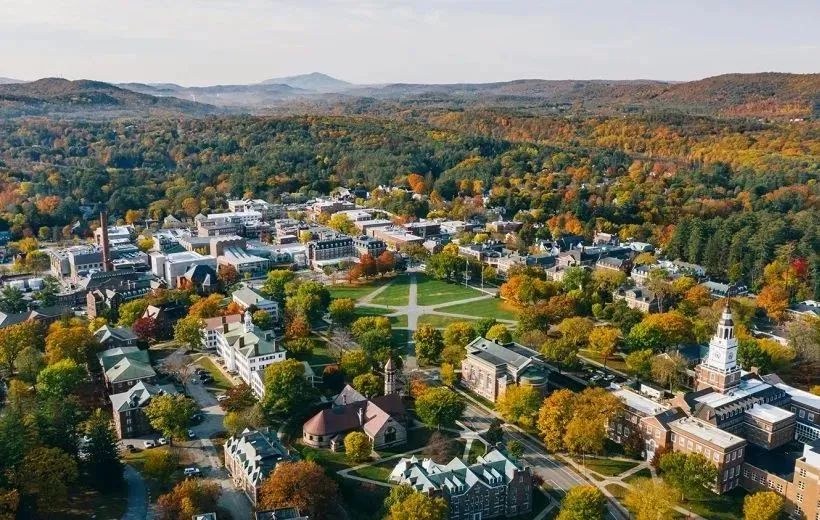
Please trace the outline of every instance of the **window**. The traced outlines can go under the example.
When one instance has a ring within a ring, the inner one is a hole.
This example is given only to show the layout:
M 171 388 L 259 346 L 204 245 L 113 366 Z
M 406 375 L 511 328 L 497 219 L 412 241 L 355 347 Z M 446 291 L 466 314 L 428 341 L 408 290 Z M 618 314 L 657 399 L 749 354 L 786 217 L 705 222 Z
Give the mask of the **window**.
M 805 410 L 801 410 L 803 409 L 799 410 L 799 414 L 798 414 L 800 418 L 805 418 Z
M 798 489 L 803 490 L 805 489 L 805 481 L 801 480 L 798 483 Z
M 801 493 L 797 493 L 796 496 L 796 500 L 798 503 L 802 503 L 803 499 L 803 494 Z

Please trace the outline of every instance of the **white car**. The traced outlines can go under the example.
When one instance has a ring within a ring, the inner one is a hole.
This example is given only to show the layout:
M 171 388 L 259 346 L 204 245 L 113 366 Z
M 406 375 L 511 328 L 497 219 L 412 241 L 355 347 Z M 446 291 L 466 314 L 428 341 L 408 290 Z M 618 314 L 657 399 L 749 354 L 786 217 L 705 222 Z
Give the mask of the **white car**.
M 192 439 L 196 438 L 196 435 L 194 431 L 189 429 L 187 433 L 189 439 Z
M 168 439 L 164 437 L 160 437 L 157 442 L 158 442 L 159 445 L 167 445 L 168 443 Z
M 228 399 L 229 397 L 225 394 L 220 394 L 216 396 L 216 399 L 218 402 L 222 402 Z
M 199 468 L 191 467 L 189 467 L 184 469 L 183 473 L 185 477 L 200 476 L 201 472 Z
M 147 440 L 143 442 L 145 448 L 148 449 L 156 447 L 156 445 L 155 441 L 151 440 Z

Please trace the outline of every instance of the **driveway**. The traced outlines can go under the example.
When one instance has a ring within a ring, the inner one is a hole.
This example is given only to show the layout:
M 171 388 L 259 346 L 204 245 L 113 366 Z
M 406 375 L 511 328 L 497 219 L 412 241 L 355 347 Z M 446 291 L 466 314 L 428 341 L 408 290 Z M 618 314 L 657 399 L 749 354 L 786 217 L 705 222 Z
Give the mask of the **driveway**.
M 125 483 L 128 489 L 126 510 L 122 516 L 122 520 L 146 520 L 148 511 L 148 501 L 147 490 L 144 479 L 140 473 L 130 465 L 125 465 L 124 470 L 124 475 Z
M 217 504 L 225 510 L 230 512 L 235 520 L 244 520 L 252 517 L 252 509 L 250 501 L 243 493 L 234 486 L 232 481 L 217 455 L 217 448 L 209 438 L 214 434 L 224 431 L 223 422 L 225 412 L 219 405 L 215 397 L 200 383 L 194 383 L 188 382 L 185 386 L 187 393 L 198 405 L 203 413 L 204 419 L 201 423 L 191 428 L 196 435 L 196 439 L 181 444 L 182 448 L 186 450 L 196 466 L 202 470 L 204 477 L 219 484 L 223 491 Z

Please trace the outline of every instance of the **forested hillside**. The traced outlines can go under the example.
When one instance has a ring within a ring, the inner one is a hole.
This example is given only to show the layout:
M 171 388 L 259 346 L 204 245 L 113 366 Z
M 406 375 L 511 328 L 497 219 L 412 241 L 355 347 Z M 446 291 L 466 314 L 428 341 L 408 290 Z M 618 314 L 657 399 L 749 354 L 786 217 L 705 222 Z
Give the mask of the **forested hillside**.
M 704 264 L 714 276 L 754 283 L 780 246 L 791 242 L 799 255 L 815 259 L 820 245 L 820 187 L 820 140 L 817 123 L 773 125 L 747 122 L 726 123 L 704 118 L 675 117 L 566 119 L 514 117 L 489 113 L 448 112 L 429 115 L 415 114 L 410 121 L 357 117 L 157 119 L 86 123 L 39 120 L 4 121 L 0 126 L 0 196 L 3 220 L 17 238 L 25 234 L 40 234 L 43 226 L 64 228 L 77 220 L 80 203 L 103 203 L 120 216 L 130 209 L 145 209 L 153 219 L 172 213 L 193 216 L 201 210 L 222 208 L 228 196 L 254 195 L 274 200 L 291 191 L 306 196 L 325 193 L 337 186 L 404 184 L 412 172 L 424 179 L 413 187 L 430 196 L 420 201 L 401 193 L 372 201 L 410 219 L 442 214 L 462 218 L 481 211 L 484 202 L 477 196 L 489 190 L 491 206 L 506 207 L 506 216 L 525 220 L 524 240 L 566 232 L 591 234 L 596 229 L 620 232 L 622 236 L 648 240 L 667 247 L 677 257 Z

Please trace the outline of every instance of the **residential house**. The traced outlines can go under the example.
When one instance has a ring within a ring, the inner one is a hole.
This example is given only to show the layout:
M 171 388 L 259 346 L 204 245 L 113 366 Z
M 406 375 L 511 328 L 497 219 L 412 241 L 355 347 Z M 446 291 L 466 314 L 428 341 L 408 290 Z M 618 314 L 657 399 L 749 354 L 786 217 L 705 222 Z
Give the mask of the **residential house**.
M 111 394 L 122 393 L 140 382 L 155 383 L 156 373 L 150 363 L 148 352 L 132 346 L 111 349 L 100 352 L 97 356 L 102 368 L 104 380 Z
M 131 328 L 121 327 L 115 327 L 106 324 L 98 329 L 94 333 L 94 337 L 102 346 L 106 350 L 110 349 L 128 347 L 136 347 L 138 342 L 138 338 Z

